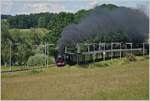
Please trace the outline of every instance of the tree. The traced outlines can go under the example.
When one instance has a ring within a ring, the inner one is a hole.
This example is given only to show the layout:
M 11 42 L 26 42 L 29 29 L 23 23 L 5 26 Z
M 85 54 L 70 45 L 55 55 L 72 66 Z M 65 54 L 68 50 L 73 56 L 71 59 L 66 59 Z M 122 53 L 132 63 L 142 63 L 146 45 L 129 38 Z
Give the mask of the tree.
M 1 55 L 2 61 L 1 62 L 3 66 L 4 64 L 7 65 L 9 64 L 9 60 L 10 54 L 9 49 L 10 51 L 10 43 L 9 42 L 11 41 L 11 37 L 9 31 L 8 32 L 9 26 L 9 22 L 8 24 L 7 20 L 2 20 L 1 25 L 1 52 L 2 50 Z
M 33 28 L 31 28 L 31 32 L 33 40 L 33 44 L 35 45 L 39 45 L 41 42 L 40 33 Z
M 38 22 L 38 27 L 42 28 L 46 27 L 46 22 L 45 17 L 39 17 Z
M 61 33 L 63 30 L 63 28 L 70 24 L 74 22 L 74 15 L 72 13 L 68 13 L 62 12 L 58 14 L 55 14 L 51 19 L 47 26 L 48 29 L 50 30 L 49 33 L 47 33 L 45 37 L 47 41 L 48 40 L 49 42 L 53 42 L 56 43 L 61 34 Z
M 84 20 L 84 18 L 90 11 L 91 10 L 87 10 L 81 9 L 83 10 L 79 10 L 79 11 L 75 13 L 74 18 L 74 23 L 79 23 L 83 18 Z

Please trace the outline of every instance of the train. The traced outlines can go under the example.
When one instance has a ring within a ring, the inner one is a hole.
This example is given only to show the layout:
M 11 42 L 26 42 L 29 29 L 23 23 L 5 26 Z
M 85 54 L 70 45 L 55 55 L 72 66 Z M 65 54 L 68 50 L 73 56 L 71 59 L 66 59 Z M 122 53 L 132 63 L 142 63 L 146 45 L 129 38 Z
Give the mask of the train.
M 66 64 L 71 65 L 80 64 L 78 65 L 83 64 L 87 64 L 91 63 L 105 60 L 113 58 L 123 57 L 127 54 L 125 53 L 131 53 L 137 55 L 141 55 L 145 54 L 143 55 L 149 54 L 149 44 L 145 44 L 143 49 L 143 45 L 142 44 L 138 44 L 137 46 L 137 44 L 132 46 L 132 49 L 131 46 L 125 47 L 123 44 L 121 48 L 117 47 L 113 47 L 113 50 L 110 45 L 109 43 L 109 45 L 105 45 L 105 50 L 104 47 L 100 47 L 96 44 L 94 45 L 89 46 L 89 50 L 87 50 L 83 52 L 59 52 L 59 50 L 56 50 L 55 52 L 55 56 L 54 54 L 56 64 L 58 67 L 62 67 L 66 65 Z

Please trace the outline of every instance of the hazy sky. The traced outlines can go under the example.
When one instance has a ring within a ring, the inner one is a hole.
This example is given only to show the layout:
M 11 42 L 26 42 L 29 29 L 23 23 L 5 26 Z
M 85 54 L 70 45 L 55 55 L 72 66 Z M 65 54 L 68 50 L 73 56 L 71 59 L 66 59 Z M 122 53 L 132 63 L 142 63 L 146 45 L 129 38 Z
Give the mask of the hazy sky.
M 119 6 L 123 6 L 135 8 L 141 8 L 147 12 L 148 12 L 148 4 L 149 4 L 148 0 L 1 0 L 1 13 L 4 14 L 9 14 L 13 15 L 20 14 L 40 13 L 41 12 L 52 12 L 57 13 L 62 11 L 71 12 L 75 12 L 81 9 L 88 9 L 92 8 L 97 5 L 106 4 L 115 4 Z

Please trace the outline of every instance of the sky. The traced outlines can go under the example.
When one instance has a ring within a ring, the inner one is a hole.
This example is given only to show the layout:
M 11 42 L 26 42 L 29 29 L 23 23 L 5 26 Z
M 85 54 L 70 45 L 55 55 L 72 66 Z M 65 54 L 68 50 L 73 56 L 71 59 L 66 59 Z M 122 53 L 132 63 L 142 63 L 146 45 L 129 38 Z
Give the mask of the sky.
M 148 13 L 148 8 L 149 4 L 148 0 L 1 0 L 1 14 L 7 14 L 11 15 L 26 14 L 36 13 L 45 12 L 49 12 L 58 13 L 63 11 L 66 12 L 70 12 L 74 13 L 81 9 L 89 9 L 95 7 L 96 5 L 100 5 L 105 3 L 106 4 L 114 4 L 118 6 L 123 6 L 133 8 L 139 8 L 145 12 L 146 13 Z

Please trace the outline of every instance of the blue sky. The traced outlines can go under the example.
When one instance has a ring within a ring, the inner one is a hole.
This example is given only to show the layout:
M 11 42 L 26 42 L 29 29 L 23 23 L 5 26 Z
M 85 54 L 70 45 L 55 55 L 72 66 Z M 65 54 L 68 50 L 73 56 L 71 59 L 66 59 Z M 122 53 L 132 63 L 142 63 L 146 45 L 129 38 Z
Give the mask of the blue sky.
M 148 4 L 149 4 L 148 0 L 1 0 L 1 13 L 4 14 L 9 14 L 13 15 L 20 14 L 40 13 L 41 12 L 51 12 L 58 13 L 62 11 L 69 12 L 76 12 L 81 9 L 89 9 L 95 7 L 96 5 L 100 5 L 105 3 L 106 4 L 115 4 L 119 6 L 124 6 L 134 8 L 139 8 L 145 11 L 146 12 L 148 12 Z

